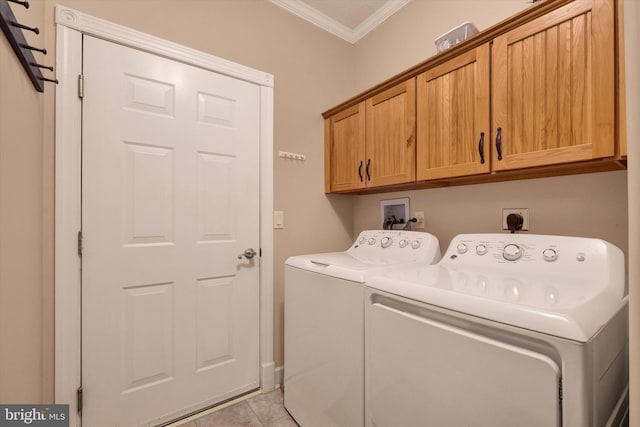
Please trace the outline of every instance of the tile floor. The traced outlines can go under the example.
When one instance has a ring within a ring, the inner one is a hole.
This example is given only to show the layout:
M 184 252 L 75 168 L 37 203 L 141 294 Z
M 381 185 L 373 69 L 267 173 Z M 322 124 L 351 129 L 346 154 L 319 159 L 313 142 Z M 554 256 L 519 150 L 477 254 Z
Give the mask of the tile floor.
M 291 418 L 284 408 L 283 403 L 283 394 L 281 389 L 277 389 L 272 392 L 255 396 L 238 403 L 215 412 L 211 413 L 182 425 L 181 427 L 298 427 L 297 423 Z

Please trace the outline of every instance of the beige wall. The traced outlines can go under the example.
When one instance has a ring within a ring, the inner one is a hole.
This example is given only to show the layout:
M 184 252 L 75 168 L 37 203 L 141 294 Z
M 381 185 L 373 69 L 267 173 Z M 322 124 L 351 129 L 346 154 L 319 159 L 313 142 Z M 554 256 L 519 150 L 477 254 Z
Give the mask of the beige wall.
M 625 30 L 627 103 L 627 129 L 629 166 L 628 171 L 628 190 L 629 218 L 635 219 L 629 223 L 629 286 L 630 308 L 630 357 L 633 362 L 630 365 L 630 427 L 640 427 L 640 366 L 638 362 L 640 358 L 640 225 L 637 221 L 640 217 L 640 166 L 637 161 L 640 157 L 640 104 L 640 83 L 637 78 L 640 74 L 640 15 L 640 0 L 626 0 L 624 4 L 625 20 Z
M 42 171 L 43 97 L 35 90 L 5 37 L 1 33 L 0 38 L 0 403 L 38 402 L 51 396 L 43 385 L 47 349 L 43 348 L 45 326 L 43 313 L 42 246 L 43 175 Z M 42 4 L 36 2 L 28 11 L 17 7 L 15 13 L 19 21 L 30 25 L 42 27 L 44 21 Z M 26 37 L 32 45 L 43 47 L 43 40 L 30 33 Z

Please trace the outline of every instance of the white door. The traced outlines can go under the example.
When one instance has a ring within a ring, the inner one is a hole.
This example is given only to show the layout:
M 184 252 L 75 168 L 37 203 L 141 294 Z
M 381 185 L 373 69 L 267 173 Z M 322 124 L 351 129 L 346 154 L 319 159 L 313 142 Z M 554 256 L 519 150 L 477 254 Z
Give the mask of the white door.
M 252 259 L 237 257 L 249 247 L 259 251 L 259 86 L 105 41 L 85 36 L 83 50 L 84 97 L 83 114 L 82 225 L 83 233 L 82 274 L 82 380 L 84 393 L 83 426 L 127 426 L 156 424 L 259 387 L 259 255 Z

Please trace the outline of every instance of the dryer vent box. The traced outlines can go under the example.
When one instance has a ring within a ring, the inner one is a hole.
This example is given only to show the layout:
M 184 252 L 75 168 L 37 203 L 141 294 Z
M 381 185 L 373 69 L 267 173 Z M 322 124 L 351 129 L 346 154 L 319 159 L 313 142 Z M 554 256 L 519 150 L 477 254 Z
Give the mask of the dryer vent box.
M 381 215 L 380 224 L 384 230 L 386 221 L 393 218 L 394 223 L 392 229 L 404 229 L 409 217 L 409 198 L 402 198 L 400 199 L 380 200 Z

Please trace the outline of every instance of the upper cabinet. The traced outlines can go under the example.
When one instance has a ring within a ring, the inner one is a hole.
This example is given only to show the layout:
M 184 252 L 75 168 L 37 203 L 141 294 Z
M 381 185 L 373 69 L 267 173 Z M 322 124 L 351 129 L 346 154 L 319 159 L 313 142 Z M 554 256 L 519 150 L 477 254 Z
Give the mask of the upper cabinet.
M 493 158 L 493 169 L 497 171 L 588 160 L 615 156 L 615 77 L 614 14 L 612 2 L 599 0 L 577 0 L 494 39 L 492 51 L 492 116 L 494 145 Z
M 394 77 L 324 113 L 325 121 L 325 188 L 327 192 L 365 192 L 374 189 L 410 189 L 622 169 L 626 167 L 624 89 L 621 0 L 546 0 Z
M 417 180 L 425 180 L 488 173 L 490 169 L 490 99 L 489 95 L 490 79 L 490 47 L 488 43 L 424 72 L 417 77 Z
M 355 105 L 325 119 L 325 192 L 338 192 L 398 184 L 415 181 L 415 78 L 392 87 Z

